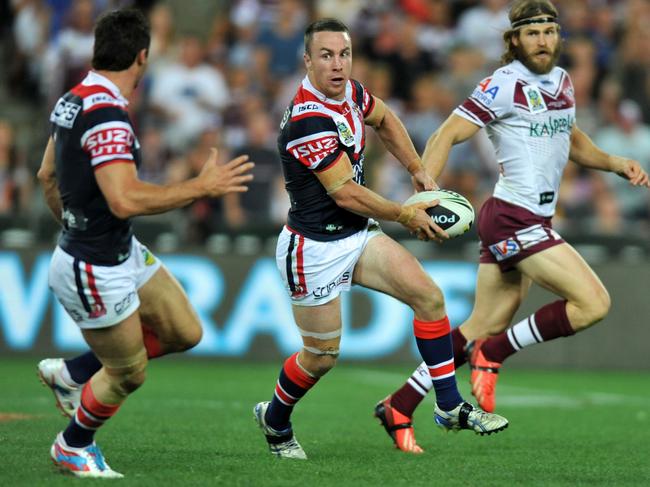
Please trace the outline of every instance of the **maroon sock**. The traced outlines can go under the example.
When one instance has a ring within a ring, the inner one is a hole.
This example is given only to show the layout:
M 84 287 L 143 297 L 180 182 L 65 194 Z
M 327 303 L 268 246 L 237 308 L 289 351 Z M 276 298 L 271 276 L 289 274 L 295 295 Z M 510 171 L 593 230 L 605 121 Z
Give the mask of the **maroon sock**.
M 481 348 L 483 354 L 487 360 L 501 363 L 509 356 L 528 346 L 552 340 L 556 338 L 573 335 L 575 332 L 571 326 L 566 311 L 566 300 L 559 300 L 540 308 L 537 312 L 513 326 L 506 331 L 487 340 Z
M 467 362 L 467 356 L 465 350 L 467 343 L 465 336 L 461 332 L 459 327 L 453 329 L 451 333 L 453 346 L 454 360 L 455 367 L 456 369 L 461 366 Z
M 391 406 L 406 416 L 412 417 L 414 411 L 424 398 L 429 391 L 433 386 L 426 363 L 419 365 L 402 387 L 391 395 Z

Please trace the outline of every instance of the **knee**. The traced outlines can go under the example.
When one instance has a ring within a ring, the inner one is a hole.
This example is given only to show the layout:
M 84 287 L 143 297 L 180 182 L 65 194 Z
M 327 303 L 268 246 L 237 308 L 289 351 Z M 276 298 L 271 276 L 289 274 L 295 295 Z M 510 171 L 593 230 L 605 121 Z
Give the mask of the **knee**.
M 338 356 L 338 350 L 334 351 L 329 351 L 325 354 L 320 353 L 314 353 L 307 350 L 303 350 L 303 358 L 301 361 L 302 363 L 304 359 L 304 364 L 302 364 L 314 377 L 322 377 L 333 368 L 336 364 Z
M 120 372 L 116 374 L 110 374 L 111 380 L 110 388 L 112 389 L 115 394 L 121 397 L 125 397 L 137 390 L 145 381 L 146 377 L 146 372 L 144 367 L 138 370 Z
M 588 322 L 587 326 L 597 323 L 606 317 L 611 307 L 611 299 L 609 293 L 604 287 L 600 287 L 597 292 L 593 293 L 590 297 L 586 320 Z
M 200 322 L 197 318 L 191 322 L 189 326 L 187 326 L 179 340 L 180 344 L 183 350 L 187 350 L 192 348 L 196 346 L 201 341 L 203 334 L 202 328 Z
M 425 282 L 415 286 L 408 293 L 410 298 L 408 303 L 413 310 L 418 316 L 433 315 L 439 315 L 444 312 L 445 306 L 444 297 L 439 287 L 427 276 Z

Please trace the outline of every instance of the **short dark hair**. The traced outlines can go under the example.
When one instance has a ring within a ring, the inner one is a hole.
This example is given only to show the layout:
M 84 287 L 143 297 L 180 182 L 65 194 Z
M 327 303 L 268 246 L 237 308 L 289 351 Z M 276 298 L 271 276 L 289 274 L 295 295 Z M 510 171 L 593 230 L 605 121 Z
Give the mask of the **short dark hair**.
M 331 18 L 323 18 L 325 19 L 320 19 L 313 22 L 305 29 L 304 40 L 305 51 L 308 55 L 310 52 L 311 44 L 314 34 L 318 32 L 344 32 L 349 35 L 350 32 L 348 28 L 344 23 L 337 19 Z
M 149 49 L 150 41 L 150 28 L 149 23 L 143 13 L 135 9 L 120 9 L 102 15 L 95 26 L 92 65 L 93 69 L 111 71 L 121 71 L 131 67 L 141 49 Z

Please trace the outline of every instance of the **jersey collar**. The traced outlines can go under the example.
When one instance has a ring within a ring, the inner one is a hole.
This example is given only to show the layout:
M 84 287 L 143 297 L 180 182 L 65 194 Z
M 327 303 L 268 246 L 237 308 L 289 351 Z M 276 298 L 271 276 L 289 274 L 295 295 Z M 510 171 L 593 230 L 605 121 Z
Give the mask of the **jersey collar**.
M 104 76 L 98 73 L 93 71 L 89 71 L 86 77 L 82 82 L 82 85 L 86 86 L 99 85 L 104 87 L 108 89 L 114 96 L 116 98 L 127 105 L 128 105 L 128 101 L 121 93 L 119 88 L 110 80 Z
M 532 77 L 543 83 L 548 83 L 552 82 L 552 75 L 555 70 L 555 66 L 549 73 L 543 74 L 538 74 L 534 73 L 528 69 L 525 65 L 518 60 L 514 60 L 512 63 L 512 67 L 523 74 L 527 76 Z
M 324 94 L 315 88 L 307 75 L 302 82 L 302 87 L 316 96 L 320 101 L 328 104 L 337 105 L 341 105 L 347 101 L 349 88 L 350 88 L 350 81 L 347 82 L 346 89 L 346 95 L 343 100 L 337 100 L 329 98 Z

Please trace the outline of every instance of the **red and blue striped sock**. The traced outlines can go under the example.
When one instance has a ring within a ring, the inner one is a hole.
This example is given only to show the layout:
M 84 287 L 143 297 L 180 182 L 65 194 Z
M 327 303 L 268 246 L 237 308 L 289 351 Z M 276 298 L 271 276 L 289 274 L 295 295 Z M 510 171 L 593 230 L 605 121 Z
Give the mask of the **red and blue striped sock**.
M 456 385 L 453 348 L 451 336 L 451 328 L 447 316 L 437 321 L 427 322 L 414 319 L 414 332 L 418 349 L 429 370 L 436 394 L 436 401 L 439 407 L 445 411 L 452 410 L 463 401 Z
M 96 430 L 100 427 L 111 417 L 116 413 L 121 405 L 109 405 L 101 403 L 96 398 L 88 381 L 82 388 L 81 403 L 63 434 L 66 444 L 71 447 L 81 448 L 90 445 L 93 441 Z
M 267 424 L 277 431 L 283 431 L 291 428 L 290 416 L 296 403 L 299 401 L 318 380 L 318 378 L 311 375 L 298 364 L 298 351 L 286 360 L 280 372 L 278 381 L 277 381 L 273 398 L 267 410 L 265 418 Z

